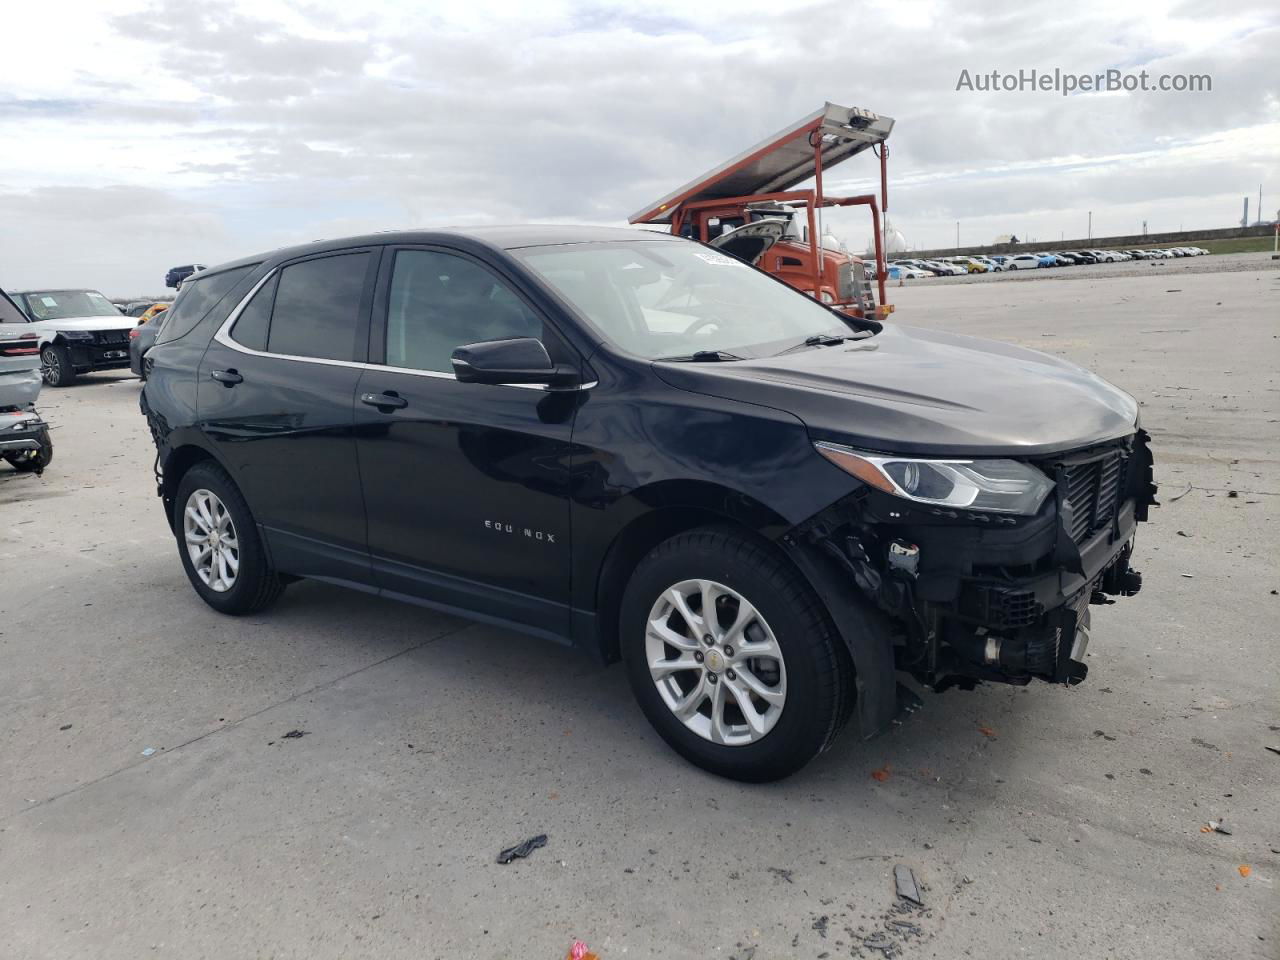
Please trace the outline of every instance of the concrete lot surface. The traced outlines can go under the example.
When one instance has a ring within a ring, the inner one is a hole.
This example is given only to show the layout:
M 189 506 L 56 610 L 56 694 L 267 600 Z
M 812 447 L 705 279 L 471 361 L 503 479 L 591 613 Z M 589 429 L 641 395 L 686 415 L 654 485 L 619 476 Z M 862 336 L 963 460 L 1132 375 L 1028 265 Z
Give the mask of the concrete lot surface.
M 850 735 L 791 780 L 754 787 L 718 780 L 686 764 L 660 742 L 633 703 L 622 674 L 547 644 L 323 585 L 295 584 L 271 611 L 240 621 L 207 610 L 187 584 L 152 490 L 152 446 L 137 408 L 138 381 L 102 373 L 43 396 L 42 410 L 56 426 L 56 460 L 41 480 L 0 469 L 0 950 L 2 958 L 560 958 L 578 937 L 605 959 L 883 957 L 1280 958 L 1280 756 L 1263 748 L 1280 744 L 1278 509 L 1280 273 L 1261 261 L 1246 271 L 1083 277 L 1080 282 L 924 284 L 894 290 L 899 321 L 1016 341 L 1085 363 L 1140 397 L 1155 444 L 1162 505 L 1139 535 L 1136 565 L 1147 577 L 1142 595 L 1095 610 L 1089 681 L 1077 688 L 987 688 L 936 695 L 892 734 L 864 744 Z M 896 903 L 893 866 L 908 864 L 925 888 L 921 911 Z M 498 849 L 545 831 L 548 846 L 507 867 L 494 864 Z M 1231 835 L 1202 831 L 1210 820 L 1225 821 Z

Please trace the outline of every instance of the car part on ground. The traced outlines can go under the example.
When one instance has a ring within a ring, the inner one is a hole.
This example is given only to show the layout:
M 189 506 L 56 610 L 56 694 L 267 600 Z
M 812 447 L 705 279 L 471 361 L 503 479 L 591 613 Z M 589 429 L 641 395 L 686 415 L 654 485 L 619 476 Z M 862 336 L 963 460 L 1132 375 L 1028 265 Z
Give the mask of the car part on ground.
M 639 703 L 657 731 L 683 756 L 722 775 L 757 781 L 786 775 L 825 748 L 853 713 L 864 738 L 885 730 L 899 711 L 899 674 L 938 690 L 986 683 L 1081 682 L 1090 603 L 1138 592 L 1142 578 L 1130 568 L 1136 527 L 1154 500 L 1151 453 L 1134 398 L 1079 367 L 1037 351 L 858 318 L 825 307 L 734 257 L 670 235 L 600 228 L 510 227 L 378 234 L 293 248 L 215 268 L 188 281 L 148 359 L 152 368 L 139 400 L 157 445 L 160 493 L 193 588 L 215 609 L 240 614 L 264 608 L 292 578 L 310 577 L 469 616 L 623 660 Z

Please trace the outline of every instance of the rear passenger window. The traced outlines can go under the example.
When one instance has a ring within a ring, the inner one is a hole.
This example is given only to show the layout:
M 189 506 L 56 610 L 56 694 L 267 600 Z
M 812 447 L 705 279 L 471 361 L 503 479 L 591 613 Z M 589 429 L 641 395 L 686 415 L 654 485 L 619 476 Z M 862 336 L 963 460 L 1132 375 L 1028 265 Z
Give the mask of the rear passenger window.
M 355 359 L 359 312 L 370 256 L 368 251 L 320 258 L 286 266 L 279 274 L 266 339 L 268 352 L 293 356 L 350 361 Z
M 166 342 L 178 339 L 188 333 L 244 279 L 257 265 L 252 265 L 225 271 L 189 281 L 184 286 L 169 311 L 170 315 L 157 337 L 157 342 Z
M 279 274 L 274 274 L 258 291 L 241 312 L 230 332 L 232 339 L 251 350 L 266 351 L 269 322 L 279 278 Z

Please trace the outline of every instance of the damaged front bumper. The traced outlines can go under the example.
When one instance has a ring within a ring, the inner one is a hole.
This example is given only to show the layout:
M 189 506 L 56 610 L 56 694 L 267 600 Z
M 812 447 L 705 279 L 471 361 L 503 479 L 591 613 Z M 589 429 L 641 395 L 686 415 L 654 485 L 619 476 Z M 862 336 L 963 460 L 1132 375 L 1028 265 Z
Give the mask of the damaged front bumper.
M 863 487 L 789 532 L 784 540 L 830 608 L 855 661 L 865 735 L 885 727 L 896 709 L 896 672 L 902 671 L 936 690 L 988 681 L 1024 684 L 1035 678 L 1072 685 L 1087 675 L 1088 605 L 1139 592 L 1142 577 L 1130 567 L 1136 527 L 1156 500 L 1147 434 L 1140 430 L 1126 439 L 1035 461 L 1055 482 L 1055 492 L 1034 518 L 936 508 Z

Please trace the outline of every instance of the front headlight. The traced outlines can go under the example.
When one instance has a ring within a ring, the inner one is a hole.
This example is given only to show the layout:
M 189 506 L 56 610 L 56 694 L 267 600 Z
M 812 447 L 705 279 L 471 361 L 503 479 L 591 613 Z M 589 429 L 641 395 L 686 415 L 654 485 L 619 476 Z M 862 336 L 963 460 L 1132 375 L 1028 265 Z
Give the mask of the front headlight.
M 1007 459 L 953 460 L 924 459 L 865 453 L 842 445 L 818 441 L 814 446 L 820 454 L 846 472 L 887 493 L 923 504 L 980 511 L 1026 515 L 1035 515 L 1053 488 L 1053 482 L 1039 470 L 1017 461 Z
M 93 334 L 91 331 L 69 330 L 64 330 L 57 333 L 66 340 L 93 340 Z

